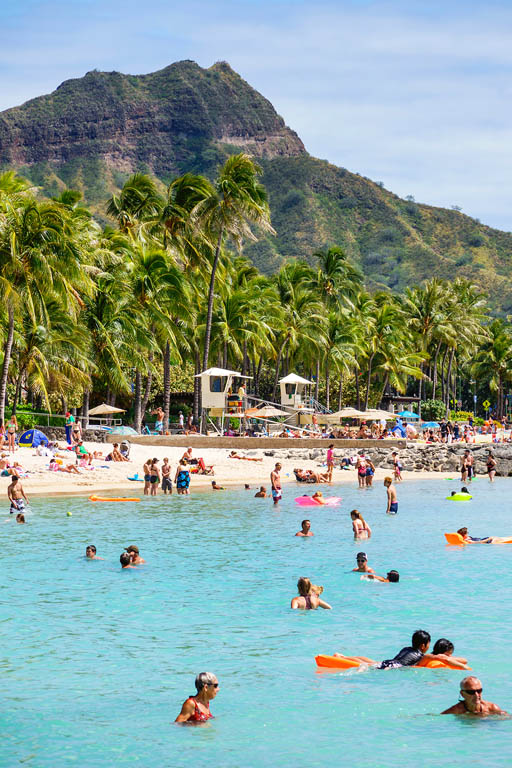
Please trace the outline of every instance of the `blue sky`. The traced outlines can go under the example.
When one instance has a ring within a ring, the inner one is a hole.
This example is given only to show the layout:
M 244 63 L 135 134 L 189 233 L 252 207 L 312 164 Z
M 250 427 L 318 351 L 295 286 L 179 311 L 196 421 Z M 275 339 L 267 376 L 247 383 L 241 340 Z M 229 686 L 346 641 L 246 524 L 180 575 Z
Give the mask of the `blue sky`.
M 268 0 L 115 0 L 0 0 L 0 110 L 51 91 L 65 79 L 79 77 L 92 69 L 140 74 L 153 71 L 181 59 L 193 59 L 206 68 L 218 60 L 225 60 L 268 99 L 302 139 L 310 153 L 378 181 L 401 196 L 412 194 L 417 201 L 449 207 L 455 204 L 484 223 L 512 231 L 511 152 L 512 80 L 511 3 L 457 2 L 396 2 Z

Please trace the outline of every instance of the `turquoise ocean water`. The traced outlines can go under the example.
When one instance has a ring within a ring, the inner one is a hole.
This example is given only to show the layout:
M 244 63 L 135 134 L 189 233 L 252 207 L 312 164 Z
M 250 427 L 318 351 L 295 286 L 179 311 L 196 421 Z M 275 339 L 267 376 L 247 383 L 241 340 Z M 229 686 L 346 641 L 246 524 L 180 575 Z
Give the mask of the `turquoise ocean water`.
M 34 500 L 27 525 L 0 524 L 2 574 L 0 600 L 2 704 L 0 726 L 0 765 L 5 766 L 138 766 L 154 768 L 190 766 L 194 760 L 225 767 L 356 765 L 361 768 L 511 765 L 512 721 L 501 719 L 476 720 L 440 717 L 438 713 L 457 701 L 460 671 L 420 669 L 318 672 L 313 658 L 316 653 L 362 653 L 378 660 L 393 656 L 419 627 L 450 639 L 484 683 L 484 696 L 512 712 L 512 670 L 508 654 L 512 573 L 512 546 L 445 547 L 443 533 L 467 524 L 473 536 L 512 534 L 511 481 L 498 479 L 493 487 L 483 478 L 474 483 L 472 503 L 445 502 L 444 497 L 460 485 L 443 480 L 407 481 L 399 487 L 400 512 L 396 517 L 385 516 L 385 493 L 381 484 L 360 492 L 355 486 L 327 489 L 326 494 L 343 496 L 341 508 L 300 508 L 292 501 L 305 489 L 287 486 L 279 509 L 243 490 L 146 499 L 138 504 L 92 504 L 84 499 Z M 214 671 L 221 685 L 211 709 L 216 718 L 205 727 L 180 727 L 172 724 L 199 671 Z M 302 574 L 323 585 L 333 611 L 291 612 L 289 605 Z M 351 572 L 359 549 L 365 549 L 378 574 L 395 567 L 402 574 L 400 584 L 367 583 Z M 353 542 L 348 511 L 356 506 L 374 529 L 370 542 Z M 136 543 L 148 565 L 121 572 L 118 558 L 124 546 Z M 302 517 L 311 518 L 314 539 L 294 538 Z M 86 561 L 83 557 L 87 543 L 94 543 L 105 561 Z

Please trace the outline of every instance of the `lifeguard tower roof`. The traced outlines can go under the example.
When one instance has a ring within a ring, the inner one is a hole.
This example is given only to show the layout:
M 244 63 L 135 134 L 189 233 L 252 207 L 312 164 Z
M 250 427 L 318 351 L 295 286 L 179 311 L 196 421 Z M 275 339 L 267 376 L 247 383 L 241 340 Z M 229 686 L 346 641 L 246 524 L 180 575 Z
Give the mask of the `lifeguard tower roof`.
M 239 378 L 252 378 L 252 376 L 246 376 L 241 374 L 241 373 L 230 370 L 214 367 L 213 367 L 206 370 L 201 373 L 195 375 L 195 377 L 209 376 L 218 377 L 235 376 Z
M 296 374 L 292 373 L 281 379 L 279 381 L 280 384 L 311 384 L 314 383 Z

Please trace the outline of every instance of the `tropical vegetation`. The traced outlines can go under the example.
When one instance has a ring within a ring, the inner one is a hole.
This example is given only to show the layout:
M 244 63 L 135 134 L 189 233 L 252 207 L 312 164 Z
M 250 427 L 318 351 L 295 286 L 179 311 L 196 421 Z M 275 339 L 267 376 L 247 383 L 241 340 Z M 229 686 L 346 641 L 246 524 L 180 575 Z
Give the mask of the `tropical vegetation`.
M 482 415 L 482 402 L 488 397 L 497 416 L 506 412 L 512 380 L 512 333 L 507 321 L 492 317 L 485 295 L 470 280 L 432 278 L 401 293 L 368 289 L 356 264 L 336 245 L 312 252 L 310 259 L 287 259 L 274 275 L 262 275 L 244 254 L 246 246 L 273 231 L 265 188 L 261 183 L 261 169 L 251 157 L 243 153 L 229 157 L 213 181 L 191 172 L 172 180 L 163 193 L 157 181 L 140 172 L 127 179 L 119 194 L 111 197 L 103 213 L 109 224 L 102 226 L 81 201 L 80 193 L 69 189 L 48 200 L 13 171 L 0 175 L 0 288 L 2 296 L 0 319 L 0 418 L 27 405 L 59 413 L 71 407 L 83 410 L 101 401 L 126 408 L 137 430 L 155 405 L 163 405 L 166 427 L 170 422 L 174 391 L 194 391 L 193 409 L 197 420 L 200 400 L 197 373 L 215 364 L 250 375 L 249 392 L 260 398 L 275 400 L 279 378 L 292 370 L 312 380 L 311 396 L 332 411 L 347 403 L 360 408 L 375 407 L 389 394 L 417 397 L 430 415 L 473 407 L 475 397 Z

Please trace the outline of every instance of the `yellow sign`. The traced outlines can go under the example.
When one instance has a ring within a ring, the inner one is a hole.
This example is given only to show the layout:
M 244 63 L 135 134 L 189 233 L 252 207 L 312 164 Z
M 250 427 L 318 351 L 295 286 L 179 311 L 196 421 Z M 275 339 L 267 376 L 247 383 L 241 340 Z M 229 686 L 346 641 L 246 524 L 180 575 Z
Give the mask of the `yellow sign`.
M 487 400 L 485 400 L 482 404 L 484 408 L 485 409 L 487 410 L 490 406 L 490 402 Z

